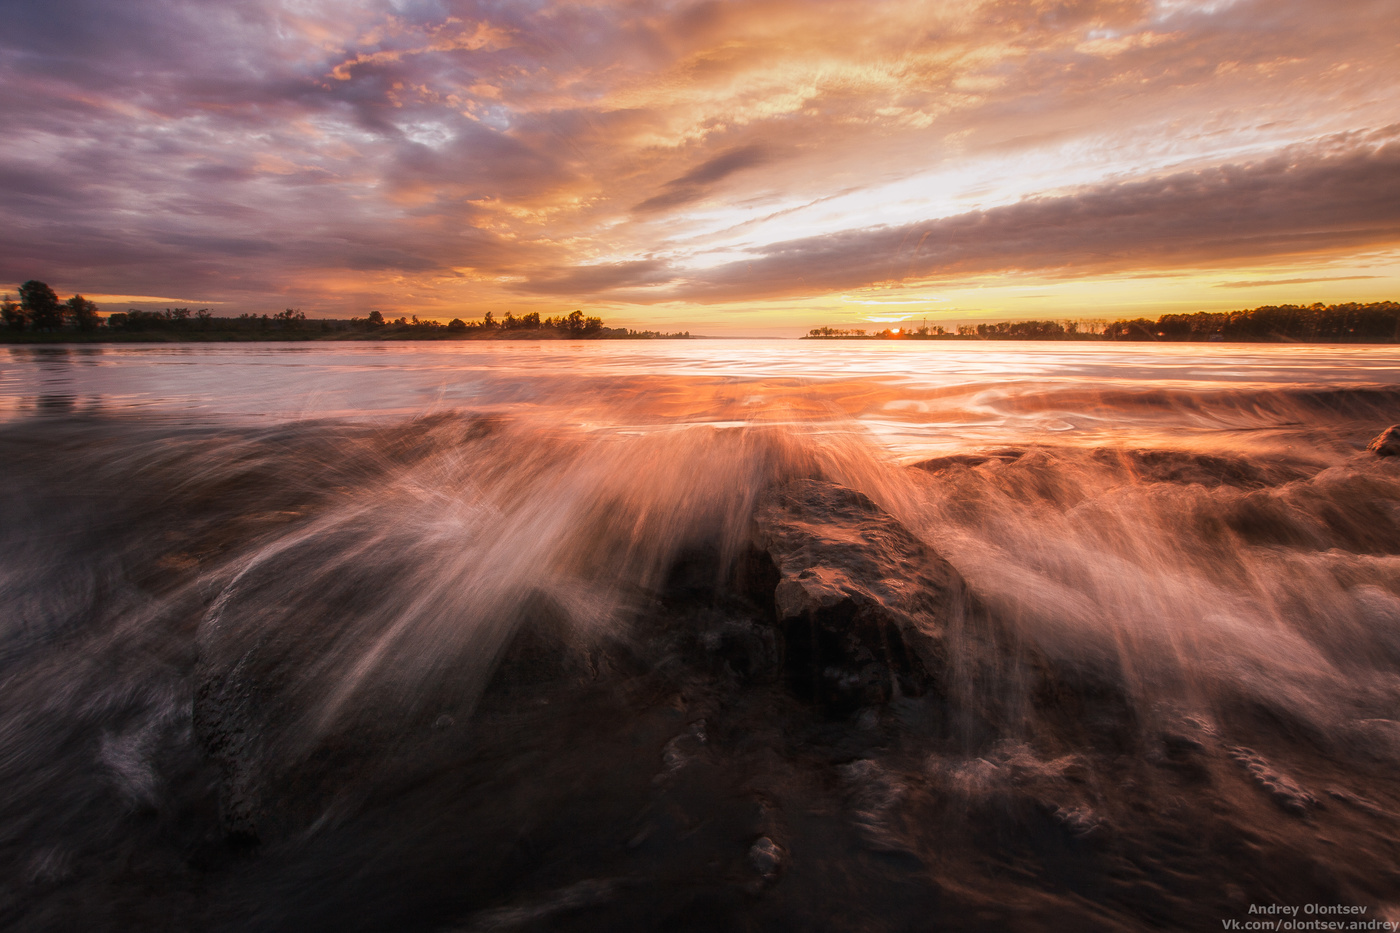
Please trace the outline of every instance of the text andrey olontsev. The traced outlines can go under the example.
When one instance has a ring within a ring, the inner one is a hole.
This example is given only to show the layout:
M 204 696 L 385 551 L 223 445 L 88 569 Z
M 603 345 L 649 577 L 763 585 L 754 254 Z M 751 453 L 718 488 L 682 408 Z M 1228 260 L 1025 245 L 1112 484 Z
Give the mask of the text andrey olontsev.
M 1382 930 L 1400 933 L 1400 921 L 1369 919 L 1336 920 L 1296 919 L 1300 913 L 1308 915 L 1365 915 L 1368 910 L 1368 906 L 1311 904 L 1303 905 L 1263 905 L 1251 904 L 1248 911 L 1252 915 L 1274 916 L 1278 919 L 1241 921 L 1233 919 L 1223 920 L 1222 925 L 1225 930 L 1288 930 L 1293 931 L 1310 930 Z

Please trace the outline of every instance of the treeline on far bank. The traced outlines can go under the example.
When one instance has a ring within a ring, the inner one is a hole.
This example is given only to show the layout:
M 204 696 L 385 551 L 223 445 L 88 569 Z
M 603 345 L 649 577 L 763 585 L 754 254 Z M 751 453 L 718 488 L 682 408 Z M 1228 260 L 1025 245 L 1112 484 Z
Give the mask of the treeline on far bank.
M 1261 306 L 1250 310 L 1217 313 L 1167 314 L 1153 320 L 1142 318 L 1110 322 L 1050 321 L 1030 321 L 959 325 L 951 332 L 939 325 L 871 332 L 861 329 L 813 328 L 808 338 L 885 339 L 973 339 L 1274 342 L 1360 343 L 1400 343 L 1400 302 Z
M 133 308 L 103 317 L 97 305 L 77 294 L 63 303 L 46 283 L 32 280 L 19 287 L 19 302 L 6 295 L 0 302 L 0 339 L 24 342 L 119 339 L 158 340 L 433 339 L 511 338 L 615 339 L 640 338 L 687 338 L 689 332 L 673 334 L 608 327 L 599 317 L 588 316 L 578 310 L 563 316 L 541 318 L 538 312 L 517 316 L 510 312 L 498 320 L 488 311 L 481 320 L 441 322 L 404 317 L 391 320 L 374 310 L 364 318 L 338 319 L 310 319 L 301 311 L 289 308 L 272 315 L 242 314 L 236 317 L 217 317 L 208 309 L 168 308 L 156 312 Z

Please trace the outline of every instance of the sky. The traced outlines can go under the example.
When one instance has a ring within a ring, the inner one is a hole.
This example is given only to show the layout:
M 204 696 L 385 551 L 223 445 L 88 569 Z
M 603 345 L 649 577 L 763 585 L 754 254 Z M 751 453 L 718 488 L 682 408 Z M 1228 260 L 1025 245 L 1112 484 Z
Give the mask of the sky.
M 1392 0 L 794 0 L 583 2 L 579 0 L 0 0 L 0 290 L 32 278 L 97 301 L 103 311 L 204 306 L 221 316 L 299 308 L 312 317 L 413 316 L 444 319 L 582 309 L 615 325 L 696 333 L 798 335 L 811 327 L 1145 316 L 1272 304 L 1400 299 L 1400 4 Z

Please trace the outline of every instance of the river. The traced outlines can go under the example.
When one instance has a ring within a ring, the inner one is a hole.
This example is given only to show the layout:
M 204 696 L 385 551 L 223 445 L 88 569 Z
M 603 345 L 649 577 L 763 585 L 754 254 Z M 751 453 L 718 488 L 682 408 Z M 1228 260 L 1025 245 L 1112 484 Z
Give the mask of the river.
M 1400 351 L 1393 347 L 736 340 L 66 346 L 0 348 L 0 923 L 11 929 L 407 930 L 770 929 L 1202 929 L 1276 905 L 1365 909 L 1368 920 L 1400 917 L 1400 464 L 1364 449 L 1400 412 Z

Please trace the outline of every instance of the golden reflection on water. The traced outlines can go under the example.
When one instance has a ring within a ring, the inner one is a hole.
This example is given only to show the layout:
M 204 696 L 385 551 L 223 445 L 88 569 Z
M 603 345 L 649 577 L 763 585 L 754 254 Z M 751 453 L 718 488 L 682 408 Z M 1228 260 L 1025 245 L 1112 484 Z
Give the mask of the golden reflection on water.
M 1311 420 L 1300 409 L 1299 391 L 1400 385 L 1400 351 L 1393 347 L 977 342 L 830 342 L 763 340 L 669 340 L 665 341 L 386 343 L 12 347 L 0 351 L 0 417 L 11 420 L 37 415 L 146 413 L 193 423 L 394 416 L 460 409 L 629 433 L 680 425 L 785 424 L 868 432 L 896 456 L 911 457 L 957 449 L 1008 443 L 1269 448 L 1337 443 L 1315 424 L 1300 438 L 1290 428 Z

